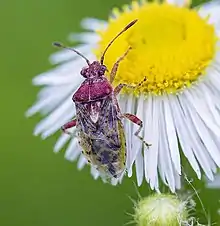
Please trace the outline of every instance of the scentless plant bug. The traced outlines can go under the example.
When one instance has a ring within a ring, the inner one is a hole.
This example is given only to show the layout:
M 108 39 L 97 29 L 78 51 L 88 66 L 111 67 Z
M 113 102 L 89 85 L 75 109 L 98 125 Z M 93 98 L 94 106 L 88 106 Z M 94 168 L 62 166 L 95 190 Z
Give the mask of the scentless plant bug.
M 104 51 L 100 61 L 95 61 L 91 63 L 88 59 L 76 50 L 65 46 L 60 43 L 54 43 L 55 46 L 72 50 L 86 60 L 87 66 L 81 70 L 81 74 L 85 79 L 73 96 L 72 99 L 75 104 L 76 110 L 76 115 L 74 119 L 62 126 L 62 130 L 66 133 L 72 134 L 67 130 L 73 127 L 76 127 L 77 136 L 83 153 L 87 159 L 89 163 L 96 167 L 104 178 L 119 178 L 125 170 L 126 152 L 126 146 L 125 135 L 122 120 L 124 118 L 128 119 L 135 124 L 139 125 L 139 129 L 134 133 L 145 145 L 149 146 L 139 134 L 143 126 L 142 121 L 136 116 L 129 113 L 122 114 L 120 110 L 116 96 L 119 94 L 123 87 L 134 88 L 137 87 L 126 84 L 120 84 L 114 88 L 112 86 L 119 64 L 126 56 L 131 49 L 131 47 L 116 61 L 110 73 L 110 81 L 106 78 L 105 73 L 107 69 L 103 63 L 105 54 L 113 42 L 124 32 L 135 24 L 138 20 L 133 20 L 110 42 Z

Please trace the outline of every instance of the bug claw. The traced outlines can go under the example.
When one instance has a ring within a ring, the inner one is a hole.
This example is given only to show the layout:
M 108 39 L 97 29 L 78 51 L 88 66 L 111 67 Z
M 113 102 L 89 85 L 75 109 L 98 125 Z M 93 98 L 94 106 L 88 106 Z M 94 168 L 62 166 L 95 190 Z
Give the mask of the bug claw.
M 144 145 L 146 145 L 146 146 L 149 150 L 150 145 L 151 146 L 153 145 L 146 142 L 147 141 L 143 141 Z
M 65 132 L 65 129 L 63 125 L 61 128 L 62 132 L 66 133 Z
M 64 126 L 62 126 L 61 129 L 63 133 L 70 135 L 72 135 L 72 133 L 68 132 Z

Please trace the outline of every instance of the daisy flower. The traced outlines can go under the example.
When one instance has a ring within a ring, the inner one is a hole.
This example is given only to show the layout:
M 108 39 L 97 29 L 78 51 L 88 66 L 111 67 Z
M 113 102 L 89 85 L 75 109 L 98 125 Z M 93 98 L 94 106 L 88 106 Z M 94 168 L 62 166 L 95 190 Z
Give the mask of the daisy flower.
M 144 127 L 141 134 L 147 142 L 153 144 L 148 149 L 133 135 L 138 127 L 124 120 L 127 146 L 127 156 L 126 165 L 128 177 L 131 177 L 135 168 L 138 186 L 146 179 L 152 189 L 159 190 L 160 179 L 173 192 L 180 187 L 181 167 L 181 153 L 185 156 L 200 180 L 203 172 L 212 181 L 220 163 L 220 44 L 220 2 L 208 3 L 192 9 L 190 0 L 170 0 L 149 2 L 143 1 L 133 1 L 130 5 L 125 5 L 120 9 L 115 8 L 107 21 L 89 18 L 82 20 L 82 27 L 86 32 L 70 35 L 69 40 L 78 41 L 82 43 L 74 48 L 79 51 L 92 61 L 99 59 L 105 48 L 112 38 L 134 19 L 138 19 L 138 23 L 118 38 L 107 52 L 104 63 L 110 70 L 118 58 L 131 46 L 132 49 L 120 65 L 113 85 L 115 86 L 121 82 L 133 85 L 140 83 L 146 77 L 146 81 L 136 90 L 124 89 L 119 98 L 119 104 L 122 112 L 128 112 L 136 115 L 143 121 Z M 84 79 L 79 73 L 85 62 L 79 56 L 68 50 L 61 50 L 50 57 L 52 64 L 56 65 L 54 69 L 39 75 L 33 79 L 33 85 L 43 86 L 38 96 L 37 102 L 27 111 L 26 115 L 31 116 L 39 111 L 45 118 L 35 127 L 34 134 L 39 135 L 44 139 L 53 134 L 64 124 L 73 118 L 75 114 L 75 108 L 71 100 L 72 96 Z M 59 152 L 68 141 L 69 143 L 65 153 L 65 158 L 71 161 L 78 160 L 78 169 L 82 169 L 87 163 L 81 151 L 76 138 L 72 138 L 66 134 L 62 134 L 53 148 L 55 152 Z M 91 172 L 94 178 L 99 178 L 99 173 L 91 166 Z

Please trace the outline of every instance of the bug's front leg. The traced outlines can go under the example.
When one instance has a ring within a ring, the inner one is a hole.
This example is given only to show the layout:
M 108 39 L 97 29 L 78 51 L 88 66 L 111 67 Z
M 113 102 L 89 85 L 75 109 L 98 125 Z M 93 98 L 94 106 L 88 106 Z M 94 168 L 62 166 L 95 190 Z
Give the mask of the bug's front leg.
M 142 85 L 142 83 L 144 83 L 147 79 L 145 76 L 144 78 L 141 82 L 136 85 L 128 85 L 130 84 L 121 83 L 117 86 L 115 87 L 114 92 L 115 96 L 117 96 L 119 94 L 123 87 L 134 89 L 135 89 Z
M 138 130 L 136 131 L 134 135 L 138 137 L 147 147 L 151 146 L 151 144 L 148 144 L 145 140 L 144 142 L 144 138 L 139 135 L 140 132 L 143 127 L 143 123 L 138 117 L 134 115 L 129 113 L 126 113 L 121 116 L 128 119 L 129 119 L 129 120 L 139 126 Z
M 124 53 L 124 55 L 119 58 L 114 65 L 111 71 L 110 76 L 110 83 L 112 83 L 113 82 L 117 72 L 119 64 L 126 56 L 131 49 L 131 47 L 127 48 L 129 49 Z
M 114 95 L 117 96 L 119 94 L 123 87 L 125 87 L 134 89 L 137 87 L 135 86 L 129 85 L 124 83 L 120 83 L 119 85 L 115 87 L 114 91 Z
M 71 135 L 73 134 L 67 131 L 67 130 L 76 126 L 77 121 L 78 120 L 74 119 L 70 121 L 65 124 L 61 127 L 62 131 L 67 134 Z

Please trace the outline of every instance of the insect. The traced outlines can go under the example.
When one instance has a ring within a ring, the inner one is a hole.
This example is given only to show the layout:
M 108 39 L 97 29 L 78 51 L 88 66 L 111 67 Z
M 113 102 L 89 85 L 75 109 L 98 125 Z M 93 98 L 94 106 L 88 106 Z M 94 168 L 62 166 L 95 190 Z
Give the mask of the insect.
M 119 64 L 126 56 L 131 49 L 129 46 L 128 50 L 115 63 L 110 73 L 110 80 L 104 75 L 107 70 L 106 66 L 103 64 L 105 55 L 108 49 L 117 38 L 124 32 L 135 24 L 138 20 L 133 20 L 108 44 L 101 57 L 100 61 L 95 61 L 91 63 L 87 58 L 76 50 L 59 43 L 54 43 L 55 46 L 72 50 L 86 60 L 87 66 L 82 69 L 80 73 L 85 79 L 77 90 L 73 95 L 72 99 L 75 104 L 76 110 L 76 117 L 62 126 L 63 132 L 71 134 L 68 129 L 76 127 L 77 134 L 80 146 L 82 147 L 82 151 L 89 163 L 96 167 L 102 175 L 107 178 L 119 178 L 125 170 L 126 152 L 126 145 L 125 136 L 122 119 L 125 118 L 138 125 L 139 127 L 135 134 L 145 145 L 149 146 L 139 134 L 143 126 L 142 121 L 135 115 L 128 113 L 122 114 L 118 105 L 117 96 L 119 94 L 123 87 L 136 88 L 136 86 L 131 86 L 127 84 L 120 84 L 114 88 L 112 86 Z

